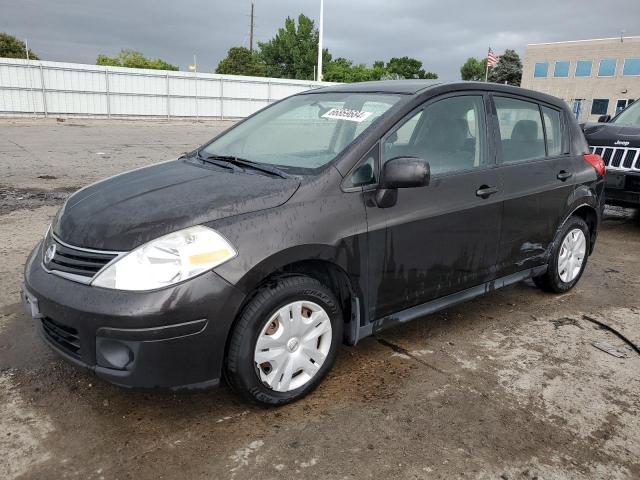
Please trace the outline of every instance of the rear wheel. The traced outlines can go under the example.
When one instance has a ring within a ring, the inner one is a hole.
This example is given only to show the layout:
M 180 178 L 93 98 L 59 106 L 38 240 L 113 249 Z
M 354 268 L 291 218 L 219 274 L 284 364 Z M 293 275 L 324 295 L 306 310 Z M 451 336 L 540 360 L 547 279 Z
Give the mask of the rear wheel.
M 590 236 L 589 227 L 583 219 L 578 217 L 570 217 L 558 233 L 552 249 L 546 273 L 533 279 L 537 286 L 546 291 L 558 293 L 566 292 L 575 286 L 581 277 L 586 266 L 590 248 Z
M 322 380 L 334 363 L 338 346 L 342 338 L 342 317 L 338 302 L 332 291 L 313 278 L 302 276 L 292 276 L 278 279 L 267 287 L 261 289 L 245 308 L 231 335 L 227 356 L 225 374 L 231 388 L 251 401 L 269 405 L 285 404 L 303 397 L 314 389 Z

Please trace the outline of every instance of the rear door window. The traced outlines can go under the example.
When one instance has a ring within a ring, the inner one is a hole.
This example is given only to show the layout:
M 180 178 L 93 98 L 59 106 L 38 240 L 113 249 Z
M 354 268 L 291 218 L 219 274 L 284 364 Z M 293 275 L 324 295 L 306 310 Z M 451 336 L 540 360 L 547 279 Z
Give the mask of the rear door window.
M 494 97 L 501 139 L 503 162 L 515 162 L 529 160 L 546 157 L 543 125 L 539 107 L 536 103 L 505 97 Z

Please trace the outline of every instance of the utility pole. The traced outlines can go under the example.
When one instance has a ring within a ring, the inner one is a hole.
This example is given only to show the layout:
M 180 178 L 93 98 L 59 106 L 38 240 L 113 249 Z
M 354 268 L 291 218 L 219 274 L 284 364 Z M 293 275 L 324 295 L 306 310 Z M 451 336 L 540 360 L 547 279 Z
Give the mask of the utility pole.
M 254 32 L 254 3 L 252 0 L 251 4 L 250 25 L 250 42 L 249 40 L 250 46 L 250 51 L 253 52 Z
M 319 32 L 318 57 L 317 81 L 320 82 L 322 81 L 322 72 L 323 36 L 323 8 L 324 0 L 320 0 L 320 9 Z

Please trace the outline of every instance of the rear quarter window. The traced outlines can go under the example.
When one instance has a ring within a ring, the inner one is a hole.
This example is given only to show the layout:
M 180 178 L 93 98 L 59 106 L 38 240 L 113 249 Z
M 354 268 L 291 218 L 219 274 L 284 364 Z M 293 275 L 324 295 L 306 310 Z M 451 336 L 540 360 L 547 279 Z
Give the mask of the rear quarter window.
M 559 156 L 562 152 L 562 140 L 561 117 L 561 113 L 554 109 L 543 106 L 542 110 L 545 127 L 547 146 L 547 156 Z

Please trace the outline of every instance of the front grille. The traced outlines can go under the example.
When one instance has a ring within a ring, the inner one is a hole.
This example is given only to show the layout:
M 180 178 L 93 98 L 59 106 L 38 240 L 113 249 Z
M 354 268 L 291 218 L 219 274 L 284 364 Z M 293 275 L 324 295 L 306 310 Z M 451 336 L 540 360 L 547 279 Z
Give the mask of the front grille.
M 640 171 L 640 148 L 609 147 L 601 146 L 591 146 L 591 152 L 600 155 L 603 159 L 607 167 L 613 170 L 630 171 Z
M 49 235 L 43 247 L 43 259 L 45 267 L 54 273 L 58 273 L 62 276 L 85 283 L 89 283 L 98 272 L 106 265 L 119 255 L 117 252 L 98 251 L 74 247 L 64 244 L 56 239 L 53 235 Z M 48 250 L 54 252 L 53 256 L 47 254 Z
M 42 320 L 42 324 L 45 335 L 54 343 L 66 352 L 76 357 L 80 357 L 80 340 L 78 332 L 75 328 L 57 322 L 48 317 L 44 317 Z

